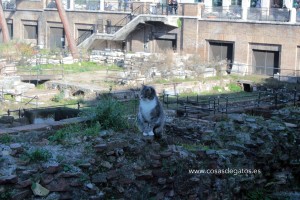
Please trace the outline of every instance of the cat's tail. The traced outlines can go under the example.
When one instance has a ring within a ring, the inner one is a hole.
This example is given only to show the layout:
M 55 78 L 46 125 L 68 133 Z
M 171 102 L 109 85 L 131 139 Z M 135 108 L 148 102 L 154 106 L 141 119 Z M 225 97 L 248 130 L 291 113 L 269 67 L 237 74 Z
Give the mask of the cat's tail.
M 164 127 L 163 123 L 162 125 L 155 126 L 153 129 L 155 139 L 156 138 L 157 139 L 161 139 L 162 137 Z

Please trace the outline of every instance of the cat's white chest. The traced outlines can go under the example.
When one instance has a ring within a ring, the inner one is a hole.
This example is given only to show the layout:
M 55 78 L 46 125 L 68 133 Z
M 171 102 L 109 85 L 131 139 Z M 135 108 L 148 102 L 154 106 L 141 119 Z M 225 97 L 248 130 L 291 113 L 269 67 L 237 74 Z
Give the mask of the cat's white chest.
M 151 118 L 151 113 L 153 109 L 154 109 L 157 104 L 157 103 L 155 99 L 151 100 L 141 100 L 140 103 L 140 109 L 143 115 L 146 120 L 150 120 Z

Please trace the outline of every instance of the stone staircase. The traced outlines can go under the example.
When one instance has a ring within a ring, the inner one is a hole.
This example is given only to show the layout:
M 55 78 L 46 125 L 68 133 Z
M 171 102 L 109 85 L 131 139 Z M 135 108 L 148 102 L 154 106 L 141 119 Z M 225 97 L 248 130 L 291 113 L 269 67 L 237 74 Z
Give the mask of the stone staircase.
M 125 40 L 128 35 L 140 24 L 144 24 L 147 22 L 162 22 L 166 25 L 168 25 L 174 27 L 178 27 L 177 21 L 179 18 L 178 16 L 174 16 L 156 15 L 152 15 L 142 14 L 144 15 L 139 15 L 137 16 L 132 20 L 120 29 L 114 33 L 113 34 L 103 33 L 95 33 L 78 45 L 79 48 L 89 49 L 92 45 L 93 43 L 98 42 L 109 40 L 114 41 L 121 41 Z

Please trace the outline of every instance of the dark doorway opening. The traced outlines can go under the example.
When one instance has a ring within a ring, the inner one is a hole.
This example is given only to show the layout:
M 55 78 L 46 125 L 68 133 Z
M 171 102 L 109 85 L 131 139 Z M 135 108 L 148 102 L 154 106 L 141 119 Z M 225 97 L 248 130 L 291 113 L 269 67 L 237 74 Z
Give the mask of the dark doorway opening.
M 253 50 L 253 62 L 252 60 L 253 66 L 253 70 L 255 74 L 272 76 L 280 72 L 279 63 L 279 59 L 280 55 L 279 51 L 275 51 L 257 50 Z
M 226 62 L 227 60 L 227 70 L 230 70 L 232 67 L 234 51 L 234 43 L 232 42 L 224 42 L 214 41 L 210 41 L 209 44 L 209 61 L 213 61 L 217 62 L 225 60 Z
M 60 49 L 64 48 L 65 44 L 65 33 L 63 28 L 61 28 L 51 27 L 50 30 L 50 49 L 55 49 L 59 48 Z

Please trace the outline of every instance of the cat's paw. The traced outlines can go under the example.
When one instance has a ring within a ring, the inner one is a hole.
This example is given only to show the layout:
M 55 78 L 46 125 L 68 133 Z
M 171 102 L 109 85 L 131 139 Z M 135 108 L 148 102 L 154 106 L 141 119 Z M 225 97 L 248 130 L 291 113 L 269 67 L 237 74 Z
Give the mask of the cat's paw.
M 143 136 L 148 136 L 148 133 L 144 132 L 143 131 Z
M 154 132 L 153 131 L 149 131 L 151 132 L 148 132 L 148 136 L 154 136 Z

